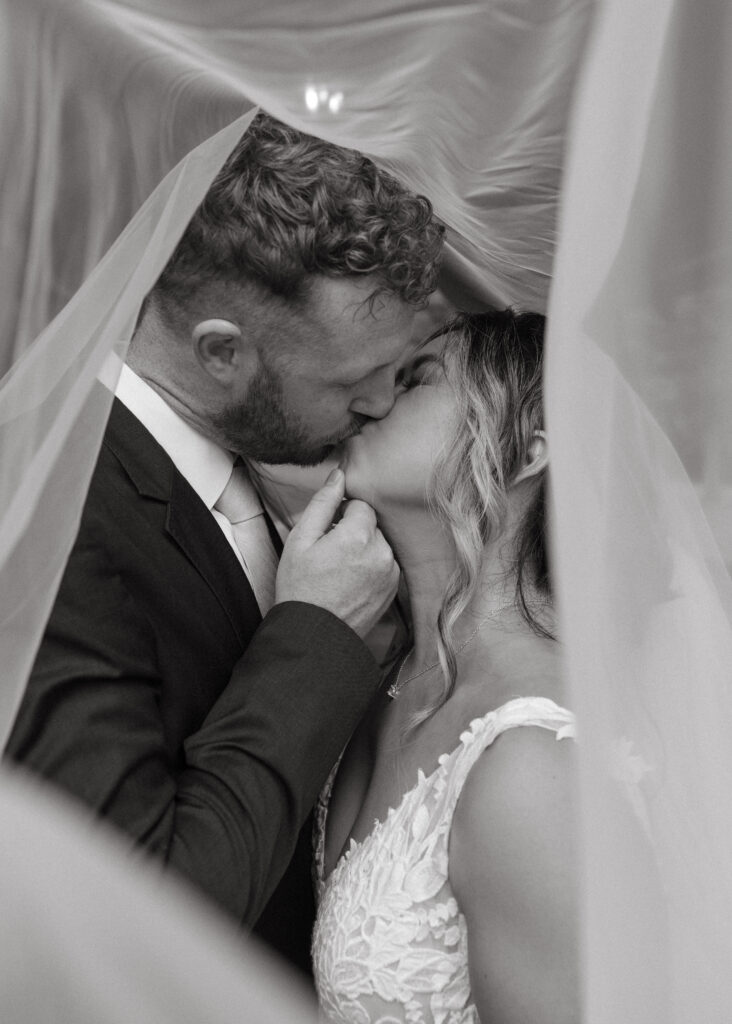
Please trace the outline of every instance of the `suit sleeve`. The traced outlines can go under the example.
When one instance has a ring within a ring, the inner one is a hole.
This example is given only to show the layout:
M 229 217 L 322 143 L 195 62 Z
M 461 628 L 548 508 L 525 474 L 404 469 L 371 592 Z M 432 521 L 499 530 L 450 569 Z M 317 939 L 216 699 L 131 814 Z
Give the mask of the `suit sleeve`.
M 163 682 L 157 673 L 154 631 L 112 568 L 101 564 L 98 548 L 77 548 L 68 566 L 7 750 L 8 755 L 63 786 L 185 875 L 242 922 L 252 925 L 288 864 L 301 827 L 331 767 L 378 686 L 378 667 L 363 643 L 342 621 L 314 605 L 292 602 L 275 606 L 258 628 L 225 689 L 197 731 L 185 743 L 184 756 L 167 749 L 159 707 Z

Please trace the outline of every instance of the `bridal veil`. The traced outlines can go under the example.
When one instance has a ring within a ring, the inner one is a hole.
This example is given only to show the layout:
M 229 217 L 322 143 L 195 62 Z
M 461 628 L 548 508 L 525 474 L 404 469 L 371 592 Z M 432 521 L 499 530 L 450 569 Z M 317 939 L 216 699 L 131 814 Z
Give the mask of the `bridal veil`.
M 732 835 L 732 346 L 732 10 L 726 0 L 464 0 L 340 0 L 207 0 L 0 0 L 2 168 L 0 404 L 0 632 L 4 673 L 0 696 L 0 732 L 7 735 L 70 549 L 111 402 L 111 392 L 142 300 L 216 173 L 259 105 L 298 128 L 365 152 L 430 198 L 449 231 L 441 294 L 454 307 L 508 304 L 550 312 L 545 393 L 552 458 L 554 557 L 566 661 L 581 732 L 581 812 L 584 981 L 587 1024 L 722 1024 L 732 1004 L 732 881 L 728 867 Z M 142 987 L 152 1021 L 176 1020 L 295 1019 L 293 1008 L 232 1006 L 259 969 L 238 961 L 229 935 L 218 935 L 212 974 L 193 969 L 195 937 L 184 950 L 167 941 L 203 912 L 130 877 L 128 861 L 108 851 L 108 836 L 87 836 L 74 814 L 6 773 L 0 791 L 16 845 L 0 859 L 0 891 L 8 905 L 19 892 L 43 893 L 36 880 L 61 863 L 97 865 L 101 900 L 127 900 L 130 928 L 149 920 L 159 957 L 184 979 L 190 1001 L 173 1013 L 168 980 Z M 80 899 L 60 902 L 56 924 L 84 957 L 99 926 Z M 117 978 L 140 979 L 148 968 L 121 939 Z M 119 1020 L 109 999 L 103 1009 L 58 1020 Z M 34 848 L 33 868 L 17 851 Z M 1 998 L 12 976 L 3 967 Z

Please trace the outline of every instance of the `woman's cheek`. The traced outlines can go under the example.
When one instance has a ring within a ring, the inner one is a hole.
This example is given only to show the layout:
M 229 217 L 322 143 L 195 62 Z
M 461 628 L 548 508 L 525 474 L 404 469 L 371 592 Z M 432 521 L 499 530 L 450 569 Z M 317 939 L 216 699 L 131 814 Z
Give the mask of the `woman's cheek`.
M 377 508 L 403 500 L 416 489 L 415 479 L 418 475 L 414 452 L 407 438 L 375 431 L 373 436 L 360 437 L 349 444 L 347 461 L 345 467 L 347 497 L 365 501 Z
M 443 389 L 424 388 L 405 393 L 398 401 L 389 416 L 383 420 L 366 425 L 362 433 L 347 443 L 346 486 L 348 496 L 369 502 L 377 508 L 388 503 L 423 504 L 432 479 L 437 454 L 443 449 L 448 433 L 447 426 L 454 413 L 454 402 L 446 399 Z

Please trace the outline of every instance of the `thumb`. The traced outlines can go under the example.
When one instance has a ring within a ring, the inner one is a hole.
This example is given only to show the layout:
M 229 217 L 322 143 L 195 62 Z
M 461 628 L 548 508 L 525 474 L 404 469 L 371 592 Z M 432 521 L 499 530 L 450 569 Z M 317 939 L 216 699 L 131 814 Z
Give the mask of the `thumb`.
M 338 467 L 331 472 L 323 486 L 315 493 L 306 507 L 292 533 L 297 535 L 300 539 L 312 543 L 320 539 L 330 526 L 345 495 L 345 477 L 342 468 Z

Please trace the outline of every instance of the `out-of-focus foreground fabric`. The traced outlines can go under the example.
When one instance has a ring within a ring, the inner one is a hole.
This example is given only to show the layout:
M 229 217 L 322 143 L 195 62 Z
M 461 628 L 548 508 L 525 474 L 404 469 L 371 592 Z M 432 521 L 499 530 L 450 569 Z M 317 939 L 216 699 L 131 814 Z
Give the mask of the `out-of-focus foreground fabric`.
M 99 828 L 92 836 L 86 818 L 51 791 L 21 773 L 2 771 L 0 810 L 4 835 L 0 848 L 0 1006 L 3 1024 L 244 1024 L 316 1024 L 312 995 L 281 964 L 250 941 L 245 941 L 202 900 L 151 864 L 123 854 L 116 835 Z
M 366 152 L 429 197 L 449 229 L 442 293 L 455 305 L 476 308 L 487 302 L 545 309 L 550 282 L 547 399 L 553 473 L 554 560 L 568 669 L 581 726 L 583 948 L 586 1019 L 593 1024 L 715 1024 L 728 1021 L 732 997 L 732 893 L 727 865 L 732 838 L 732 683 L 731 518 L 729 288 L 732 252 L 732 17 L 727 0 L 487 0 L 452 4 L 435 0 L 297 0 L 2 0 L 0 7 L 2 253 L 0 365 L 11 370 L 0 384 L 0 630 L 4 675 L 0 698 L 0 730 L 8 730 L 71 544 L 111 400 L 112 387 L 141 303 L 196 206 L 258 104 L 300 129 Z M 0 884 L 33 885 L 18 859 Z

